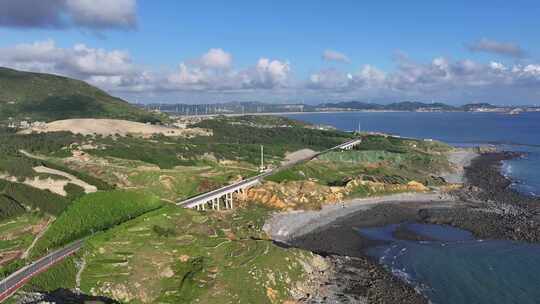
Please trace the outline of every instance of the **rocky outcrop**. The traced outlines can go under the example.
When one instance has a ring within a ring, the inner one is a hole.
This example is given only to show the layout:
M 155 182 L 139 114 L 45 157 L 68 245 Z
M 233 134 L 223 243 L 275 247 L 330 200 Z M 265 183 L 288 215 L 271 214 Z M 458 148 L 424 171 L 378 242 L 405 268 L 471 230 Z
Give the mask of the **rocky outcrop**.
M 248 190 L 243 199 L 247 201 L 255 201 L 274 208 L 286 210 L 313 210 L 320 209 L 323 205 L 340 203 L 348 196 L 352 195 L 358 188 L 363 188 L 366 193 L 375 195 L 385 193 L 410 192 L 424 192 L 429 190 L 426 186 L 421 183 L 414 181 L 402 184 L 398 183 L 388 183 L 370 180 L 366 180 L 359 176 L 358 178 L 347 181 L 344 186 L 330 186 L 322 185 L 314 181 L 296 181 L 277 183 L 268 181 L 261 186 Z
M 324 204 L 336 203 L 343 200 L 345 193 L 343 187 L 333 187 L 321 185 L 312 181 L 294 181 L 282 183 L 265 182 L 263 186 L 251 189 L 247 192 L 246 199 L 250 201 L 255 201 L 279 209 L 318 209 Z
M 360 186 L 364 186 L 368 192 L 373 193 L 399 192 L 411 191 L 416 192 L 424 192 L 430 190 L 421 183 L 416 181 L 410 181 L 404 184 L 394 183 L 388 183 L 376 181 L 360 179 L 354 179 L 346 184 L 345 188 L 346 192 L 350 193 Z
M 433 209 L 423 210 L 420 214 L 422 221 L 429 223 L 451 225 L 471 231 L 480 239 L 504 239 L 536 243 L 540 242 L 540 198 L 522 194 L 510 187 L 513 182 L 500 173 L 501 161 L 522 156 L 518 153 L 509 152 L 487 153 L 472 161 L 471 165 L 466 168 L 467 185 L 455 193 L 460 199 L 467 202 L 467 206 L 460 208 Z

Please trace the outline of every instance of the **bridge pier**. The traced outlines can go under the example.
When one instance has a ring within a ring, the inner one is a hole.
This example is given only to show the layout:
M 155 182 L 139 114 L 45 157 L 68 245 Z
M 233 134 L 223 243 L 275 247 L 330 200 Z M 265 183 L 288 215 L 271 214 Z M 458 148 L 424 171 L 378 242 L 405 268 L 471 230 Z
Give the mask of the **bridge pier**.
M 233 209 L 233 193 L 227 193 L 224 198 L 225 202 L 225 208 Z
M 218 197 L 213 198 L 203 201 L 195 206 L 196 210 L 202 211 L 206 211 L 207 206 L 213 210 L 221 211 L 222 207 L 225 209 L 234 209 L 234 193 L 245 193 L 245 190 L 236 190 L 233 192 L 229 192 L 222 195 Z

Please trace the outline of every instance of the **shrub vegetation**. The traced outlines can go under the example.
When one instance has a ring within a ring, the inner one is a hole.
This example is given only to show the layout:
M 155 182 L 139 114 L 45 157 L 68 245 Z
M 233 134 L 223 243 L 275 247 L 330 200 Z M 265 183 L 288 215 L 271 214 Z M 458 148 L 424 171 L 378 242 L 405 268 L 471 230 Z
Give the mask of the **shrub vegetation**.
M 24 184 L 8 182 L 3 191 L 4 195 L 15 201 L 21 205 L 34 210 L 38 210 L 45 213 L 57 216 L 61 214 L 71 203 L 68 199 L 64 197 L 46 190 L 41 190 Z
M 73 241 L 107 229 L 134 218 L 149 211 L 154 210 L 163 206 L 157 197 L 139 192 L 129 191 L 112 191 L 108 192 L 98 192 L 86 195 L 77 200 L 63 213 L 58 217 L 35 246 L 33 256 L 41 256 L 49 249 L 60 247 Z

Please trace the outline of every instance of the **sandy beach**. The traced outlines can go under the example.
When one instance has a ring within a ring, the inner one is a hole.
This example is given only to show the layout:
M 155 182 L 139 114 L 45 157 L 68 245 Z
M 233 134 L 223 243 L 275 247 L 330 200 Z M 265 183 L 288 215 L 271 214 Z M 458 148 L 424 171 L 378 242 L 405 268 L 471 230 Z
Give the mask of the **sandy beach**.
M 330 224 L 338 219 L 360 211 L 367 210 L 372 207 L 382 203 L 403 203 L 412 202 L 416 203 L 421 202 L 425 203 L 432 202 L 447 202 L 455 199 L 450 196 L 437 193 L 402 193 L 378 197 L 372 197 L 345 201 L 344 204 L 328 205 L 317 211 L 294 211 L 278 213 L 274 214 L 265 224 L 263 228 L 271 237 L 275 241 L 286 242 L 290 239 L 306 234 L 316 229 Z
M 428 193 L 404 193 L 375 197 L 361 198 L 346 200 L 342 204 L 326 205 L 321 210 L 313 211 L 295 211 L 275 213 L 265 224 L 264 229 L 274 241 L 285 242 L 290 239 L 306 234 L 316 229 L 327 225 L 341 218 L 373 207 L 382 203 L 427 203 L 432 202 L 439 206 L 443 203 L 455 201 L 456 198 L 448 194 L 435 191 Z M 455 183 L 463 183 L 465 179 L 464 175 L 465 169 L 478 154 L 467 149 L 456 149 L 448 154 L 448 158 L 455 168 L 455 172 L 446 172 L 441 174 L 448 182 Z

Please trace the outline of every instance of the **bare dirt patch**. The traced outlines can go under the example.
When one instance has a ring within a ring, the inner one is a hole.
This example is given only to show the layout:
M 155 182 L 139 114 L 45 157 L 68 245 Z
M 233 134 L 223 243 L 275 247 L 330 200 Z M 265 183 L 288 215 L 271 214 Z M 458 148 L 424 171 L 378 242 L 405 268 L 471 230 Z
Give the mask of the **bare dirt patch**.
M 211 135 L 209 131 L 198 128 L 173 128 L 162 126 L 141 123 L 124 120 L 106 119 L 68 119 L 64 120 L 60 120 L 48 123 L 41 126 L 35 127 L 21 131 L 20 133 L 25 134 L 36 132 L 51 132 L 68 131 L 75 134 L 90 135 L 98 134 L 106 136 L 113 135 L 117 135 L 124 136 L 129 134 L 145 136 L 149 136 L 155 134 L 162 134 L 166 136 L 181 136 L 186 137 Z
M 301 160 L 303 160 L 314 156 L 317 152 L 310 149 L 302 149 L 291 153 L 287 153 L 285 157 L 285 159 L 282 163 L 282 165 L 285 165 L 292 164 Z
M 0 253 L 0 266 L 1 266 L 10 262 L 16 259 L 21 255 L 21 251 L 19 250 L 15 250 L 17 251 L 11 251 Z
M 97 192 L 97 187 L 96 187 L 85 182 L 72 175 L 62 171 L 41 166 L 38 166 L 33 168 L 36 172 L 40 173 L 44 173 L 61 176 L 67 178 L 67 180 L 58 180 L 50 178 L 43 179 L 39 179 L 39 177 L 35 177 L 32 179 L 29 178 L 24 181 L 24 183 L 33 187 L 44 190 L 47 189 L 54 193 L 64 196 L 68 195 L 67 194 L 64 189 L 64 186 L 70 183 L 77 185 L 83 188 L 86 194 L 87 193 Z

